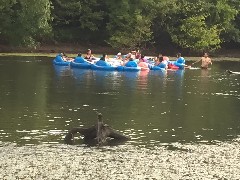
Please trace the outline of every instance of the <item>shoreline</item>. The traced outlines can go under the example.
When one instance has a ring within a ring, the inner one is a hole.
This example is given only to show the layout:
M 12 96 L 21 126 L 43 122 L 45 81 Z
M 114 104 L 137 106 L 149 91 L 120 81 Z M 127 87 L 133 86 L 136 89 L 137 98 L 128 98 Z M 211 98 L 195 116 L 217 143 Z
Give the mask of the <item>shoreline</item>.
M 45 53 L 47 52 L 41 53 L 34 53 L 36 52 L 30 53 L 17 53 L 19 52 L 13 53 L 8 53 L 0 52 L 0 57 L 12 56 L 12 57 L 16 56 L 27 57 L 49 57 L 53 58 L 58 54 L 56 53 Z M 240 58 L 236 57 L 220 56 L 214 56 L 216 57 L 211 57 L 213 61 L 239 61 L 240 63 Z M 184 56 L 185 60 L 188 61 L 195 61 L 200 59 L 202 57 L 198 56 Z M 77 54 L 68 53 L 68 56 L 74 58 L 76 55 Z M 169 56 L 170 60 L 172 60 L 176 59 L 176 57 Z M 93 54 L 96 56 L 100 56 L 102 54 Z M 112 57 L 115 56 L 111 54 L 108 56 Z
M 80 52 L 85 55 L 88 48 L 92 49 L 92 53 L 96 56 L 99 56 L 104 53 L 108 54 L 110 57 L 116 54 L 120 51 L 123 54 L 127 54 L 129 50 L 117 50 L 111 47 L 105 46 L 94 45 L 90 44 L 84 45 L 74 44 L 60 43 L 58 44 L 54 44 L 44 45 L 44 44 L 40 46 L 35 49 L 31 48 L 16 47 L 0 44 L 0 57 L 5 56 L 31 56 L 36 57 L 40 56 L 45 57 L 55 57 L 59 52 L 64 52 L 70 57 L 75 57 Z M 240 53 L 239 49 L 227 49 L 223 48 L 213 53 L 210 53 L 210 57 L 215 61 L 240 61 Z M 163 54 L 167 56 L 172 60 L 176 60 L 175 54 L 180 51 L 174 48 L 158 50 L 155 48 L 151 48 L 153 49 L 148 49 L 142 50 L 144 55 L 149 56 L 157 56 L 157 52 L 163 52 Z M 186 61 L 198 60 L 202 57 L 200 53 L 194 53 L 186 52 L 186 50 L 180 50 L 182 53 Z

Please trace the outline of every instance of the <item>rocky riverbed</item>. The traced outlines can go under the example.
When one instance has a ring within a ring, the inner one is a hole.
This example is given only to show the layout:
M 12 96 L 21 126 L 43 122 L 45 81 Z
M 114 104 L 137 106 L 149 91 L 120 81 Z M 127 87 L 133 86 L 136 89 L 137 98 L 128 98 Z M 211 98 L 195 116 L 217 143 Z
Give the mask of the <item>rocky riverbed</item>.
M 183 144 L 179 143 L 161 144 L 149 147 L 141 146 L 128 145 L 112 146 L 114 147 L 107 146 L 98 148 L 96 147 L 61 145 L 46 145 L 18 146 L 14 144 L 0 142 L 0 179 L 53 179 L 57 180 L 64 179 L 118 179 L 240 179 L 240 138 L 233 141 L 225 142 L 215 142 L 211 144 L 203 143 Z

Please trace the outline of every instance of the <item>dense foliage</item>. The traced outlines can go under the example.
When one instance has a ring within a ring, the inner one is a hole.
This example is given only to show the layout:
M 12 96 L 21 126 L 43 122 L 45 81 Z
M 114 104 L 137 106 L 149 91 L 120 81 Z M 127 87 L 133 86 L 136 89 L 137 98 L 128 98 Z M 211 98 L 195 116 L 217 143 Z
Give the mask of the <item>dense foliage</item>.
M 0 35 L 2 40 L 8 43 L 15 45 L 20 45 L 24 46 L 35 47 L 39 41 L 45 41 L 46 37 L 50 35 L 51 31 L 51 24 L 49 23 L 51 18 L 50 5 L 49 0 L 30 0 L 32 1 L 26 0 L 6 0 L 0 2 Z
M 159 46 L 170 45 L 197 51 L 210 50 L 214 50 L 219 48 L 225 43 L 240 43 L 240 16 L 239 12 L 240 6 L 240 1 L 234 0 L 30 0 L 5 0 L 0 2 L 0 43 L 4 43 L 12 45 L 35 47 L 42 42 L 70 42 L 82 44 L 85 43 L 91 43 L 104 45 L 108 44 L 115 48 L 143 48 L 152 47 L 152 45 Z

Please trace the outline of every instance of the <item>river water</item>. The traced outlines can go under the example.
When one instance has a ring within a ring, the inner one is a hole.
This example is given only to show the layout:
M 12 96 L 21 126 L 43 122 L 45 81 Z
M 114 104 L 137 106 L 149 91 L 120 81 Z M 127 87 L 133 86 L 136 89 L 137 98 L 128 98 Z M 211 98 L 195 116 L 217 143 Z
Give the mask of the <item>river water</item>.
M 239 165 L 240 155 L 238 151 L 240 138 L 240 75 L 231 75 L 224 72 L 228 69 L 239 72 L 240 62 L 215 61 L 210 70 L 192 69 L 174 71 L 126 72 L 110 72 L 74 69 L 67 67 L 52 66 L 52 59 L 44 57 L 0 57 L 0 156 L 0 179 L 93 179 L 214 179 L 240 179 Z M 116 145 L 109 145 L 98 148 L 84 144 L 81 136 L 75 137 L 75 146 L 65 145 L 63 139 L 70 128 L 78 126 L 87 127 L 96 123 L 96 112 L 101 112 L 104 117 L 104 122 L 128 136 L 132 137 L 130 141 Z

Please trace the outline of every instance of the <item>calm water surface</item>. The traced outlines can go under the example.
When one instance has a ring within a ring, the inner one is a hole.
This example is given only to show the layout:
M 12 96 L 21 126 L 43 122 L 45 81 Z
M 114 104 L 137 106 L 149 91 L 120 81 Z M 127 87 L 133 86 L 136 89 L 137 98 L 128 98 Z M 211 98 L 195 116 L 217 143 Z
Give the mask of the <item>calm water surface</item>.
M 230 75 L 224 72 L 227 68 L 236 71 L 240 71 L 240 62 L 215 62 L 210 70 L 185 70 L 161 72 L 155 71 L 135 73 L 131 72 L 110 72 L 74 69 L 67 67 L 52 66 L 52 58 L 34 57 L 0 57 L 0 142 L 11 142 L 19 145 L 40 144 L 62 144 L 64 136 L 70 128 L 77 126 L 92 126 L 96 121 L 96 110 L 104 115 L 104 122 L 133 138 L 126 145 L 143 145 L 149 147 L 161 144 L 179 142 L 183 143 L 196 142 L 212 143 L 214 141 L 220 141 L 231 140 L 240 136 L 240 75 Z M 81 144 L 81 139 L 77 140 Z

